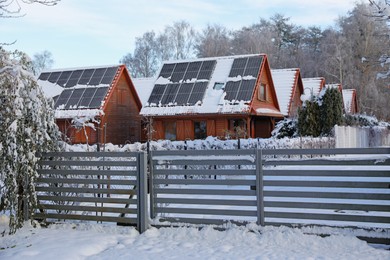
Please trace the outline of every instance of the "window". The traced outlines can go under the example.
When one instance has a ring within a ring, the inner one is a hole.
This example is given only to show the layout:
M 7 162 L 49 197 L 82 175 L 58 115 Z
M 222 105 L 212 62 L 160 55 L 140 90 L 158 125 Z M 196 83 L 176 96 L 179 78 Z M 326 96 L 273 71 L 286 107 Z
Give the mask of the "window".
M 176 122 L 166 122 L 164 123 L 165 135 L 165 139 L 170 140 L 176 140 Z
M 207 125 L 206 121 L 196 121 L 198 122 L 194 122 L 194 135 L 195 139 L 203 139 L 207 138 Z
M 224 83 L 216 82 L 214 85 L 213 89 L 215 90 L 219 90 L 224 89 Z
M 239 138 L 246 138 L 247 131 L 246 126 L 246 121 L 243 119 L 231 119 L 229 123 L 229 129 L 232 135 L 232 137 Z
M 266 101 L 266 84 L 262 83 L 261 83 L 258 94 L 258 99 L 262 101 Z

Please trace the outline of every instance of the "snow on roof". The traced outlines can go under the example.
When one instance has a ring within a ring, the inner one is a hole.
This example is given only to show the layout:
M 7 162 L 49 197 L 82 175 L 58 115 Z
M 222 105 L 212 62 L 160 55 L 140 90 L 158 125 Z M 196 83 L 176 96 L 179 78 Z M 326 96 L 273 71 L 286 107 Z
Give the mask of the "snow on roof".
M 306 89 L 310 90 L 310 92 L 312 92 L 313 95 L 316 96 L 318 95 L 323 86 L 322 85 L 324 78 L 320 77 L 316 78 L 303 78 L 302 80 L 304 88 L 305 95 L 310 94 L 312 94 L 311 93 L 306 93 Z
M 162 66 L 165 64 L 176 64 L 186 62 L 206 61 L 211 60 L 217 62 L 209 80 L 202 80 L 192 79 L 191 82 L 207 82 L 207 86 L 202 100 L 193 105 L 177 105 L 173 104 L 166 106 L 149 106 L 149 104 L 144 105 L 140 113 L 142 115 L 169 115 L 190 114 L 231 113 L 248 113 L 250 108 L 248 104 L 250 100 L 235 100 L 234 102 L 228 101 L 224 99 L 226 94 L 224 90 L 227 82 L 238 80 L 239 77 L 229 78 L 229 75 L 234 59 L 247 57 L 264 56 L 263 54 L 253 54 L 249 55 L 243 55 L 219 57 L 174 61 L 166 61 Z M 170 83 L 169 79 L 160 77 L 153 83 L 164 84 Z M 253 78 L 242 75 L 239 80 L 250 80 Z M 220 83 L 224 86 L 218 87 L 214 87 Z
M 278 101 L 280 107 L 280 111 L 283 115 L 287 116 L 289 113 L 289 109 L 294 88 L 296 81 L 297 74 L 299 69 L 297 68 L 293 68 L 289 69 L 275 69 L 271 70 L 272 77 Z
M 353 97 L 355 90 L 353 89 L 343 89 L 342 91 L 344 103 L 344 108 L 346 113 L 351 113 L 352 111 Z
M 132 78 L 132 81 L 139 97 L 141 101 L 142 105 L 146 104 L 151 93 L 153 89 L 156 79 L 152 77 L 150 78 Z
M 43 91 L 44 95 L 48 98 L 52 98 L 56 96 L 60 95 L 64 88 L 64 87 L 61 86 L 55 83 L 50 82 L 46 80 L 42 80 L 38 79 L 37 81 L 38 85 L 40 85 Z

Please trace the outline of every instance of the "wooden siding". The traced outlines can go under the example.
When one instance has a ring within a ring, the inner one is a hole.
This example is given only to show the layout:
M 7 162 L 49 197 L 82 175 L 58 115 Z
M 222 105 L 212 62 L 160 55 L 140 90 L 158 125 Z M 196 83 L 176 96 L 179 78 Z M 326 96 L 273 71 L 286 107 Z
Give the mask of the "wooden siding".
M 133 94 L 130 88 L 130 84 L 132 84 L 126 77 L 124 73 L 122 73 L 108 98 L 108 100 L 104 110 L 105 114 L 103 117 L 102 124 L 105 128 L 105 142 L 116 144 L 124 144 L 130 142 L 132 143 L 140 140 L 141 136 L 141 119 L 139 114 L 140 108 L 137 107 L 136 97 Z M 103 142 L 104 138 L 100 141 Z
M 280 111 L 274 86 L 272 79 L 271 73 L 267 59 L 264 59 L 264 62 L 262 66 L 259 78 L 260 78 L 255 88 L 255 92 L 253 97 L 251 106 L 253 111 L 260 108 L 267 108 L 272 109 L 278 111 Z M 260 86 L 263 84 L 267 85 L 266 86 L 266 100 L 264 101 L 259 99 L 259 94 Z

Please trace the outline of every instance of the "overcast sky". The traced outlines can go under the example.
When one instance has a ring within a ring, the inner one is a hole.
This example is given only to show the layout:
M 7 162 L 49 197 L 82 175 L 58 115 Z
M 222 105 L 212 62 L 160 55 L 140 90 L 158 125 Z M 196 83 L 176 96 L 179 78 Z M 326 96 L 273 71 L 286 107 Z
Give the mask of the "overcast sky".
M 157 33 L 162 31 L 166 25 L 172 25 L 174 21 L 186 20 L 199 31 L 208 24 L 219 24 L 231 29 L 237 29 L 258 22 L 261 17 L 267 19 L 277 13 L 290 17 L 290 22 L 306 27 L 314 25 L 323 28 L 334 25 L 335 20 L 340 16 L 346 15 L 355 5 L 356 0 L 221 0 L 77 0 L 62 0 L 57 6 L 49 7 L 37 4 L 31 5 L 22 4 L 22 12 L 26 16 L 18 18 L 0 19 L 0 42 L 12 42 L 16 40 L 16 43 L 5 48 L 9 50 L 19 49 L 31 55 L 47 50 L 52 53 L 55 62 L 53 68 L 62 68 L 117 64 L 125 54 L 133 51 L 135 38 L 141 36 L 146 32 L 153 30 Z

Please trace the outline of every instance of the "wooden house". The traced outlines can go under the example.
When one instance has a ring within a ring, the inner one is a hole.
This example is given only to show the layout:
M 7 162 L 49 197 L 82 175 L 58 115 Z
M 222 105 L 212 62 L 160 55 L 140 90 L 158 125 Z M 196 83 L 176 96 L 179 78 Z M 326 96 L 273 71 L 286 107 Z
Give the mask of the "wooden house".
M 95 67 L 71 69 L 45 71 L 38 77 L 38 82 L 42 87 L 47 96 L 52 96 L 54 100 L 55 115 L 60 131 L 64 134 L 64 138 L 71 143 L 86 143 L 90 144 L 103 143 L 123 144 L 131 142 L 140 141 L 141 135 L 141 122 L 139 113 L 142 106 L 127 69 L 124 65 Z
M 314 78 L 304 78 L 302 79 L 304 90 L 304 94 L 307 96 L 318 96 L 318 95 L 320 92 L 325 86 L 325 78 L 321 77 L 318 77 Z
M 342 90 L 343 96 L 344 105 L 345 113 L 348 114 L 354 114 L 358 113 L 358 107 L 356 91 L 355 89 L 344 89 Z
M 180 61 L 168 61 L 163 64 L 156 79 L 153 84 L 153 88 L 147 102 L 143 106 L 140 114 L 149 120 L 149 136 L 153 139 L 168 139 L 172 140 L 203 139 L 209 136 L 216 136 L 222 138 L 254 138 L 259 137 L 263 138 L 270 137 L 276 120 L 284 117 L 280 110 L 267 57 L 265 54 L 206 58 Z
M 300 69 L 296 68 L 291 68 L 289 69 L 272 69 L 271 71 L 276 93 L 280 108 L 281 113 L 286 117 L 296 117 L 298 113 L 298 108 L 302 106 L 301 96 L 304 92 L 302 78 L 301 79 Z

